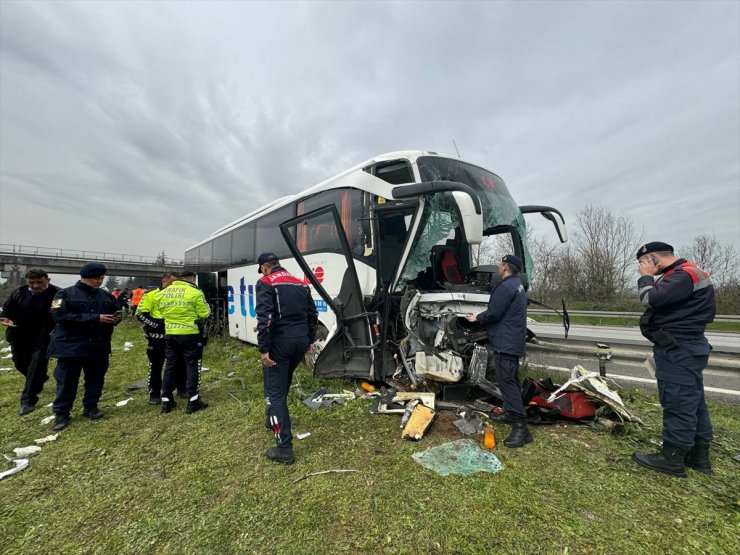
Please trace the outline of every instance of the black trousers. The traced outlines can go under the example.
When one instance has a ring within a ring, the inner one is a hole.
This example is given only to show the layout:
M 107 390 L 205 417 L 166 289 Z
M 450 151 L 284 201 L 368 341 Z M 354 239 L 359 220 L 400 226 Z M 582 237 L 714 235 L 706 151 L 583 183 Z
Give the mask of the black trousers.
M 176 376 L 178 365 L 184 366 L 186 373 L 186 385 L 185 390 L 189 400 L 194 401 L 199 397 L 200 368 L 203 349 L 199 333 L 191 335 L 167 335 L 165 341 L 165 366 L 162 390 L 162 398 L 172 399 L 172 394 L 176 384 Z
M 26 405 L 35 406 L 43 389 L 43 385 L 48 378 L 48 360 L 46 353 L 48 346 L 47 344 L 32 345 L 26 345 L 15 343 L 11 343 L 12 360 L 16 368 L 25 378 L 24 388 L 23 388 L 20 399 L 20 405 Z
M 713 430 L 708 409 L 705 402 L 703 379 L 702 373 L 708 362 L 708 355 L 697 354 L 690 346 L 681 344 L 669 349 L 656 345 L 653 349 L 657 368 L 657 382 L 660 402 L 663 409 L 663 442 L 691 449 L 697 439 L 710 443 L 713 438 Z
M 164 338 L 148 338 L 147 356 L 149 361 L 149 393 L 160 398 L 162 391 L 162 377 L 166 356 L 166 342 Z M 180 360 L 176 368 L 175 375 L 175 382 L 177 391 L 184 395 L 186 394 L 186 370 L 184 361 Z
M 521 392 L 521 386 L 519 380 L 519 357 L 515 355 L 511 355 L 494 351 L 493 355 L 496 371 L 496 382 L 501 392 L 504 402 L 504 408 L 506 413 L 512 417 L 517 418 L 526 418 L 526 413 L 524 409 Z
M 287 398 L 295 369 L 304 357 L 309 345 L 309 337 L 299 338 L 291 338 L 283 337 L 273 339 L 269 354 L 271 359 L 277 364 L 273 367 L 263 366 L 263 381 L 267 404 L 266 413 L 276 438 L 277 448 L 292 448 L 292 439 L 291 422 L 288 409 Z
M 109 365 L 109 354 L 97 356 L 81 357 L 59 358 L 54 372 L 54 376 L 57 383 L 56 398 L 53 403 L 53 413 L 63 415 L 69 415 L 76 397 L 81 373 L 84 372 L 85 379 L 84 384 L 84 394 L 82 402 L 84 408 L 95 408 L 102 394 L 105 376 Z

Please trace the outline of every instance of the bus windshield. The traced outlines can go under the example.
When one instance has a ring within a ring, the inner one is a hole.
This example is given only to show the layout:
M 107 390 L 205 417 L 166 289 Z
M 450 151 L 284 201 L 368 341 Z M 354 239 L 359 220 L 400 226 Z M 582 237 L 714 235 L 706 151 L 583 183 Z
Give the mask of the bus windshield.
M 527 246 L 526 225 L 521 212 L 511 196 L 503 180 L 495 174 L 479 167 L 455 159 L 427 156 L 417 158 L 421 181 L 456 181 L 470 186 L 479 196 L 482 206 L 484 235 L 492 235 L 506 230 L 515 232 L 520 237 L 522 252 L 517 254 L 524 255 L 526 272 L 531 276 L 533 265 Z M 430 250 L 434 245 L 454 237 L 454 230 L 460 223 L 454 206 L 443 193 L 429 197 L 425 207 L 422 223 L 396 289 L 415 279 L 429 264 Z

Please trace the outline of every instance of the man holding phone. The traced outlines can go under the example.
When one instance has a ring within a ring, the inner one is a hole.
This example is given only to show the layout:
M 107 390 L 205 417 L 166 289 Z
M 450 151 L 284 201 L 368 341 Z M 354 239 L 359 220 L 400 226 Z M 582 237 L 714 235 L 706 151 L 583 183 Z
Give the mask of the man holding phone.
M 639 275 L 638 290 L 641 301 L 646 309 L 640 320 L 641 333 L 652 342 L 660 402 L 663 409 L 663 443 L 661 451 L 650 456 L 637 452 L 632 457 L 641 466 L 677 477 L 687 477 L 686 465 L 707 474 L 713 474 L 709 458 L 709 450 L 713 435 L 712 425 L 704 397 L 703 370 L 706 366 L 711 348 L 704 334 L 705 326 L 715 319 L 715 294 L 713 285 L 707 272 L 685 259 L 676 257 L 672 246 L 662 242 L 651 242 L 642 246 L 637 253 Z
M 56 324 L 48 353 L 49 357 L 58 359 L 54 375 L 57 382 L 56 398 L 52 405 L 56 418 L 53 427 L 55 432 L 69 426 L 71 410 L 76 396 L 81 372 L 85 377 L 82 415 L 93 420 L 101 419 L 103 415 L 97 405 L 101 396 L 111 351 L 111 338 L 115 326 L 120 323 L 122 313 L 114 296 L 101 288 L 107 269 L 101 263 L 89 263 L 80 268 L 80 280 L 73 286 L 58 291 L 51 304 L 51 314 Z

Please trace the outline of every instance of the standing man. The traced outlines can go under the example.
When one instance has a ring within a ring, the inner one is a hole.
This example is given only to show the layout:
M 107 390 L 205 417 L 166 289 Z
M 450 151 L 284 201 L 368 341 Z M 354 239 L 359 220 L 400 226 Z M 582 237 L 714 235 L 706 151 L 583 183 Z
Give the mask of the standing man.
M 145 293 L 135 315 L 138 320 L 144 324 L 144 334 L 148 341 L 147 354 L 149 362 L 149 404 L 156 405 L 161 404 L 162 384 L 162 375 L 165 359 L 165 324 L 157 304 L 159 293 L 170 285 L 178 276 L 171 273 L 166 273 L 162 275 L 160 288 Z M 183 364 L 178 364 L 176 372 L 176 385 L 179 396 L 186 397 L 186 372 Z
M 180 361 L 184 361 L 187 375 L 186 382 L 186 390 L 188 398 L 186 413 L 191 414 L 209 406 L 199 398 L 200 367 L 203 345 L 203 341 L 199 326 L 199 320 L 207 318 L 210 314 L 210 308 L 202 291 L 195 285 L 196 274 L 190 271 L 185 271 L 166 288 L 157 293 L 154 306 L 164 320 L 165 334 L 165 354 L 166 362 L 163 381 L 161 414 L 170 413 L 176 405 L 173 394 L 176 383 L 176 370 Z
M 146 291 L 143 287 L 139 286 L 131 292 L 130 303 L 131 307 L 132 315 L 135 315 L 139 305 Z
M 508 254 L 503 257 L 499 267 L 499 275 L 501 279 L 492 291 L 487 310 L 476 314 L 467 314 L 466 319 L 471 322 L 478 322 L 486 328 L 489 340 L 489 349 L 493 354 L 496 372 L 496 381 L 502 394 L 505 412 L 499 417 L 492 417 L 496 421 L 511 423 L 512 427 L 511 434 L 504 440 L 504 445 L 511 448 L 517 448 L 534 441 L 527 425 L 527 419 L 523 404 L 519 379 L 519 358 L 525 354 L 527 297 L 524 287 L 518 275 L 522 268 L 522 260 L 514 255 Z
M 318 314 L 309 288 L 279 265 L 279 259 L 272 253 L 262 253 L 258 259 L 258 273 L 264 274 L 256 284 L 256 308 L 258 323 L 258 344 L 263 364 L 263 382 L 267 402 L 266 413 L 276 439 L 276 446 L 270 447 L 265 454 L 269 460 L 290 465 L 295 461 L 292 446 L 291 422 L 286 402 L 294 371 L 315 340 Z
M 653 349 L 660 403 L 663 409 L 663 444 L 660 452 L 650 455 L 635 452 L 632 459 L 641 466 L 677 477 L 687 477 L 685 465 L 707 474 L 713 474 L 709 458 L 709 448 L 714 435 L 704 396 L 703 371 L 707 364 L 711 348 L 704 334 L 705 326 L 715 319 L 715 291 L 708 274 L 696 265 L 674 255 L 672 246 L 662 242 L 649 242 L 637 251 L 638 269 L 641 276 L 638 280 L 638 290 L 641 301 L 646 309 L 640 320 L 641 333 L 654 344 Z
M 47 272 L 41 269 L 30 269 L 25 274 L 26 284 L 13 291 L 3 306 L 0 324 L 7 326 L 6 337 L 11 347 L 12 359 L 16 368 L 25 378 L 24 388 L 21 394 L 19 414 L 23 416 L 33 411 L 48 375 L 47 367 L 48 361 L 46 353 L 49 343 L 49 336 L 55 325 L 50 313 L 51 302 L 59 289 L 51 284 Z
M 115 326 L 121 322 L 121 316 L 116 299 L 108 292 L 101 288 L 107 269 L 101 263 L 88 263 L 80 269 L 80 280 L 73 286 L 58 291 L 51 304 L 51 315 L 56 323 L 48 353 L 49 357 L 58 359 L 54 375 L 57 382 L 56 398 L 53 404 L 53 410 L 56 416 L 53 431 L 60 431 L 69 425 L 72 406 L 76 397 L 80 374 L 84 372 L 83 416 L 96 420 L 103 416 L 97 405 L 101 396 L 111 351 L 111 338 Z

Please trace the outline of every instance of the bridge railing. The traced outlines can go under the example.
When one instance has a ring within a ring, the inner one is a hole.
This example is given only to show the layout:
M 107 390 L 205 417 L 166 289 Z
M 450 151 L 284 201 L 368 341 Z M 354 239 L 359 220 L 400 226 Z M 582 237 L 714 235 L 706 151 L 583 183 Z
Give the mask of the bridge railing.
M 131 255 L 118 253 L 110 253 L 95 251 L 54 248 L 23 245 L 0 244 L 0 254 L 6 255 L 29 256 L 47 257 L 63 259 L 82 260 L 102 260 L 136 264 L 137 263 L 150 265 L 160 263 L 166 265 L 182 265 L 184 260 L 165 257 L 163 262 L 160 257 Z

